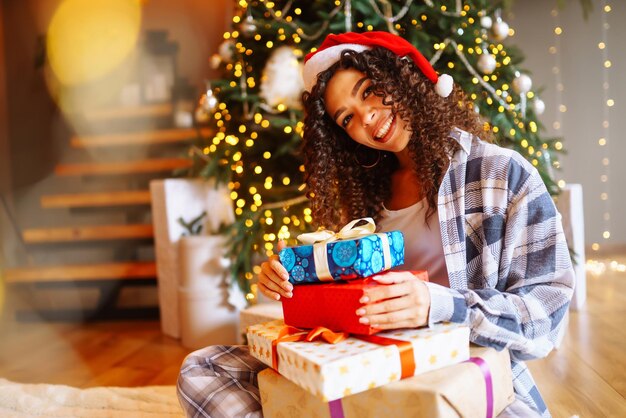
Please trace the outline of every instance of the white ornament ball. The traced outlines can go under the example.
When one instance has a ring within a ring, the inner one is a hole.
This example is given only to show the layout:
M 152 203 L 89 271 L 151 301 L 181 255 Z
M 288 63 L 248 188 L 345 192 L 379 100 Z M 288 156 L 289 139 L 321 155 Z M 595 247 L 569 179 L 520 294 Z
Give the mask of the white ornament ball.
M 489 29 L 492 27 L 493 23 L 493 21 L 491 17 L 489 16 L 482 16 L 480 19 L 480 25 L 485 29 Z
M 220 55 L 218 54 L 213 54 L 210 59 L 211 68 L 213 69 L 217 69 L 220 65 L 222 61 L 222 59 Z
M 492 55 L 487 53 L 483 53 L 479 58 L 477 64 L 479 70 L 484 74 L 491 74 L 495 70 L 496 66 L 496 58 Z
M 255 21 L 251 15 L 248 15 L 241 24 L 240 28 L 241 28 L 242 33 L 248 36 L 250 36 L 254 34 L 257 30 L 257 26 Z
M 532 108 L 534 112 L 536 115 L 540 115 L 544 113 L 545 109 L 545 104 L 541 99 L 537 98 L 535 98 L 532 103 Z
M 496 40 L 501 41 L 507 38 L 508 36 L 509 29 L 509 25 L 505 22 L 503 20 L 499 20 L 494 23 L 492 27 L 492 31 Z
M 203 108 L 199 106 L 195 109 L 195 114 L 194 114 L 196 122 L 200 123 L 204 123 L 208 122 L 210 118 L 210 114 Z
M 512 85 L 515 92 L 519 94 L 523 94 L 527 93 L 531 90 L 532 86 L 532 82 L 531 78 L 527 75 L 521 74 L 513 80 Z
M 301 109 L 301 95 L 304 90 L 302 74 L 302 65 L 298 60 L 293 48 L 288 46 L 281 46 L 274 51 L 266 63 L 261 80 L 260 91 L 260 97 L 265 100 L 268 105 L 275 107 L 281 104 L 291 108 Z
M 193 120 L 194 116 L 192 115 L 191 111 L 183 110 L 177 110 L 174 115 L 174 123 L 176 127 L 183 128 L 189 128 L 193 127 Z
M 207 95 L 203 105 L 206 110 L 212 112 L 214 111 L 218 104 L 218 101 L 216 97 L 212 95 Z
M 221 58 L 224 62 L 231 62 L 233 58 L 233 54 L 234 44 L 232 40 L 225 40 L 225 41 L 221 43 L 218 49 L 218 53 Z
M 208 114 L 212 113 L 216 108 L 218 104 L 218 100 L 210 87 L 207 87 L 206 91 L 200 98 L 198 104 L 198 109 L 201 109 Z

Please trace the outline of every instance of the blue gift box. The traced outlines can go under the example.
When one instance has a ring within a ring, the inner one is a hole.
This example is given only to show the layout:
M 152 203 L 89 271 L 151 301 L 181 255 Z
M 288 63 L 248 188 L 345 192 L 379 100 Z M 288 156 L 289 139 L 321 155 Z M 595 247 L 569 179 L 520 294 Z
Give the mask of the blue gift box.
M 353 239 L 348 239 L 324 243 L 284 248 L 279 254 L 280 261 L 289 273 L 289 281 L 293 284 L 324 282 L 367 277 L 385 270 L 404 264 L 404 240 L 401 231 L 393 231 L 368 235 Z M 323 277 L 319 277 L 321 273 Z

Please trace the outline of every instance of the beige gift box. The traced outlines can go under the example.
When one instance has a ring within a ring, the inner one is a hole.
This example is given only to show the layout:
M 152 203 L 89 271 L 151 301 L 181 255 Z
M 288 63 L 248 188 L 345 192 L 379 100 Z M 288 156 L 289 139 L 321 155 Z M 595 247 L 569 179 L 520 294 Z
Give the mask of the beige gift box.
M 381 345 L 361 340 L 354 336 L 333 345 L 323 342 L 281 342 L 277 344 L 278 364 L 278 373 L 323 400 L 330 401 L 381 386 L 400 379 L 402 375 L 402 368 L 399 348 L 394 345 Z M 376 336 L 409 342 L 413 348 L 413 357 L 415 364 L 414 375 L 464 361 L 469 358 L 469 328 L 455 324 L 445 323 L 428 328 L 397 330 L 378 333 Z M 248 328 L 247 337 L 251 355 L 272 367 L 272 343 L 277 337 L 284 324 L 282 320 L 276 320 L 263 324 L 254 325 Z
M 249 307 L 240 311 L 239 320 L 239 328 L 240 338 L 243 342 L 245 339 L 248 327 L 258 324 L 268 322 L 274 320 L 283 318 L 282 304 L 278 302 L 271 302 L 267 303 L 261 303 Z
M 485 417 L 487 405 L 485 380 L 478 366 L 473 363 L 463 362 L 399 381 L 361 393 L 345 397 L 339 401 L 345 418 L 375 418 L 399 416 L 416 418 Z M 291 417 L 308 418 L 331 418 L 330 405 L 309 393 L 280 375 L 269 367 L 258 375 L 263 414 L 267 418 Z M 494 392 L 494 417 L 514 401 L 514 396 L 509 355 L 507 349 L 500 352 L 490 348 L 471 346 L 471 357 L 480 357 L 486 361 L 491 372 Z

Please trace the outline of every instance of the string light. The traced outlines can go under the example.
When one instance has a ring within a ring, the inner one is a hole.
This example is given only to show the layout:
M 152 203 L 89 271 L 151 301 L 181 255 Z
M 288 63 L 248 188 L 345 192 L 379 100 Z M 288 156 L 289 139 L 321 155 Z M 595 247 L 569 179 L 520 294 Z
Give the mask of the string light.
M 549 53 L 554 55 L 554 64 L 552 69 L 555 79 L 555 99 L 555 103 L 557 108 L 555 114 L 555 120 L 553 123 L 553 128 L 557 136 L 562 136 L 563 128 L 563 112 L 565 111 L 563 101 L 563 96 L 564 88 L 561 71 L 561 57 L 560 53 L 561 45 L 561 36 L 563 32 L 560 20 L 558 9 L 555 7 L 551 12 L 554 22 L 554 44 L 549 47 Z M 559 185 L 564 186 L 565 184 L 564 180 L 559 180 Z
M 586 264 L 586 271 L 595 276 L 600 276 L 607 272 L 607 271 L 619 273 L 626 273 L 626 265 L 615 260 L 605 262 L 592 259 L 589 259 Z
M 608 50 L 608 32 L 610 28 L 608 21 L 608 15 L 612 9 L 606 0 L 603 0 L 601 17 L 602 27 L 602 40 L 597 44 L 601 52 L 603 73 L 602 82 L 603 113 L 602 128 L 602 136 L 598 139 L 597 143 L 601 150 L 601 173 L 600 180 L 601 184 L 599 196 L 603 207 L 601 237 L 603 242 L 607 242 L 611 239 L 610 184 L 610 143 L 610 109 L 614 104 L 614 100 L 609 96 L 610 80 L 609 73 L 611 66 Z M 597 251 L 601 248 L 597 241 L 592 244 L 592 249 Z

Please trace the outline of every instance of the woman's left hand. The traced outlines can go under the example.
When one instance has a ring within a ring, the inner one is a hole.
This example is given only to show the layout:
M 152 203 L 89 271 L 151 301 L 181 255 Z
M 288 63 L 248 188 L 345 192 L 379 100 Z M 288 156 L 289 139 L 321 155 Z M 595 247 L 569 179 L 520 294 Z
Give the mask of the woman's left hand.
M 388 272 L 371 277 L 376 281 L 387 286 L 379 286 L 365 290 L 360 302 L 366 304 L 357 310 L 356 314 L 360 317 L 360 322 L 381 329 L 413 328 L 427 325 L 430 306 L 430 293 L 424 282 L 416 277 L 410 272 Z

